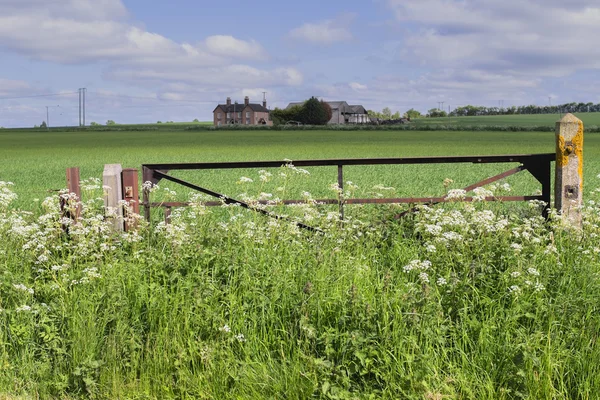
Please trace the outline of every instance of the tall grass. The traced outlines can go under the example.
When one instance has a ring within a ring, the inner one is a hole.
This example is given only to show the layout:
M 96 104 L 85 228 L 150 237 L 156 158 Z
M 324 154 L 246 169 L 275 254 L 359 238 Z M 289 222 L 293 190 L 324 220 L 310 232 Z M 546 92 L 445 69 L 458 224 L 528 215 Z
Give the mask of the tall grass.
M 305 193 L 306 204 L 293 207 L 277 205 L 278 193 L 262 193 L 264 181 L 282 187 L 306 173 L 289 167 L 274 175 L 262 171 L 260 179 L 240 179 L 239 194 L 258 208 L 257 199 L 272 199 L 270 210 L 289 219 L 275 220 L 234 206 L 206 209 L 200 196 L 191 197 L 192 206 L 173 213 L 169 223 L 137 221 L 137 230 L 118 234 L 110 231 L 110 214 L 104 215 L 98 182 L 86 181 L 83 212 L 76 225 L 61 217 L 56 197 L 43 200 L 32 213 L 10 207 L 15 200 L 12 184 L 0 183 L 0 393 L 46 398 L 132 398 L 136 399 L 215 398 L 383 398 L 434 399 L 457 398 L 488 399 L 540 398 L 593 399 L 600 390 L 600 363 L 598 297 L 600 293 L 600 209 L 595 201 L 599 191 L 588 193 L 583 232 L 569 230 L 557 215 L 548 223 L 539 217 L 539 203 L 507 211 L 482 202 L 472 204 L 450 203 L 442 207 L 422 207 L 413 216 L 397 221 L 390 218 L 396 208 L 348 207 L 346 220 L 340 223 L 336 209 L 315 204 L 310 193 Z M 297 228 L 295 220 L 323 229 L 323 234 L 310 233 Z M 336 195 L 351 196 L 356 187 L 348 182 L 344 194 L 333 184 L 329 189 Z M 511 189 L 504 185 L 486 188 L 500 194 Z M 159 199 L 166 192 L 155 186 L 153 196 Z M 448 196 L 461 197 L 460 191 L 452 190 Z M 374 191 L 392 190 L 376 185 Z

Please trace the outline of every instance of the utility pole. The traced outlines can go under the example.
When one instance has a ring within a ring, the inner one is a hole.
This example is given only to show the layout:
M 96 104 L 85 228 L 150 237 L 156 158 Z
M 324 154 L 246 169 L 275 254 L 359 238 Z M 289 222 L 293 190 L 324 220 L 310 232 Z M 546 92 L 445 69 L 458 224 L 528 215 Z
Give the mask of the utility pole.
M 85 88 L 83 88 L 83 126 L 86 126 L 86 99 L 87 89 Z
M 86 97 L 87 89 L 85 88 L 80 88 L 78 89 L 79 95 L 79 127 L 84 126 L 86 125 L 85 118 L 86 120 L 85 113 L 85 109 Z
M 54 106 L 45 106 L 47 111 L 47 115 L 46 122 L 47 129 L 48 131 L 50 127 L 49 118 L 49 109 L 55 107 L 61 107 L 58 105 Z

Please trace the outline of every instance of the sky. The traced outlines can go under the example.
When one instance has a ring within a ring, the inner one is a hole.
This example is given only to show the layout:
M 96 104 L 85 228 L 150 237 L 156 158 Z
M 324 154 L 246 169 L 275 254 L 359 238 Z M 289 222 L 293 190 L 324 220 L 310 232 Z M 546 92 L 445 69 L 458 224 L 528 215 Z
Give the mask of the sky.
M 26 127 L 38 125 L 48 117 L 51 126 L 78 125 L 78 88 L 87 88 L 86 122 L 140 123 L 174 121 L 211 120 L 214 107 L 229 97 L 242 103 L 245 96 L 259 104 L 265 91 L 269 108 L 284 107 L 289 103 L 316 96 L 327 101 L 343 100 L 378 111 L 385 107 L 402 113 L 411 108 L 424 112 L 443 104 L 444 109 L 470 104 L 487 106 L 600 102 L 600 2 L 596 0 L 305 0 L 298 2 L 275 0 L 212 2 L 201 0 L 0 0 L 0 127 Z

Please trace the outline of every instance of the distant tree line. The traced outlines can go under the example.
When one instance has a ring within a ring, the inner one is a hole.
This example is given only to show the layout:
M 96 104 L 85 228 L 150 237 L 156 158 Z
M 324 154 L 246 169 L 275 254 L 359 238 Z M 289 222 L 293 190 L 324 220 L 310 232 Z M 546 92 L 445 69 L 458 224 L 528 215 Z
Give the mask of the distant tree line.
M 381 112 L 379 112 L 372 110 L 368 110 L 367 112 L 370 118 L 376 118 L 380 120 L 396 120 L 401 118 L 400 112 L 398 111 L 392 114 L 392 112 L 390 108 L 389 107 L 385 107 Z
M 467 105 L 459 107 L 450 112 L 449 116 L 478 116 L 501 115 L 532 114 L 547 114 L 570 113 L 600 112 L 600 103 L 596 104 L 590 102 L 586 103 L 581 102 L 579 103 L 573 102 L 557 105 L 539 106 L 535 105 L 503 107 L 491 107 Z
M 600 112 L 600 103 L 596 104 L 591 102 L 585 103 L 572 102 L 563 104 L 543 106 L 532 105 L 522 106 L 500 107 L 490 107 L 469 105 L 458 107 L 449 113 L 438 108 L 432 108 L 424 115 L 412 108 L 404 113 L 401 117 L 412 119 L 425 117 L 429 118 L 465 116 L 515 115 L 518 114 L 548 114 L 571 113 Z M 400 119 L 400 112 L 392 113 L 390 108 L 386 107 L 380 112 L 368 109 L 368 113 L 371 118 L 377 118 L 381 120 L 395 120 Z
M 275 125 L 284 125 L 288 123 L 300 123 L 304 125 L 325 125 L 332 119 L 332 109 L 325 101 L 319 101 L 316 97 L 312 97 L 301 105 L 299 105 L 284 109 L 275 108 L 270 114 L 271 119 Z

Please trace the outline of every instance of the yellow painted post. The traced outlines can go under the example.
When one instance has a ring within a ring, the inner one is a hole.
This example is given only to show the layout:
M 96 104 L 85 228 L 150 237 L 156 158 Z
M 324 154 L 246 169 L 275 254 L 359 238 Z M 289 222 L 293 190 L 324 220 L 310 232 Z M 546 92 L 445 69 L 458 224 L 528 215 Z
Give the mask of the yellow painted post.
M 556 123 L 556 156 L 555 179 L 555 207 L 560 214 L 564 216 L 564 221 L 573 227 L 582 228 L 581 208 L 583 201 L 583 145 L 584 129 L 583 122 L 573 115 L 569 113 Z

